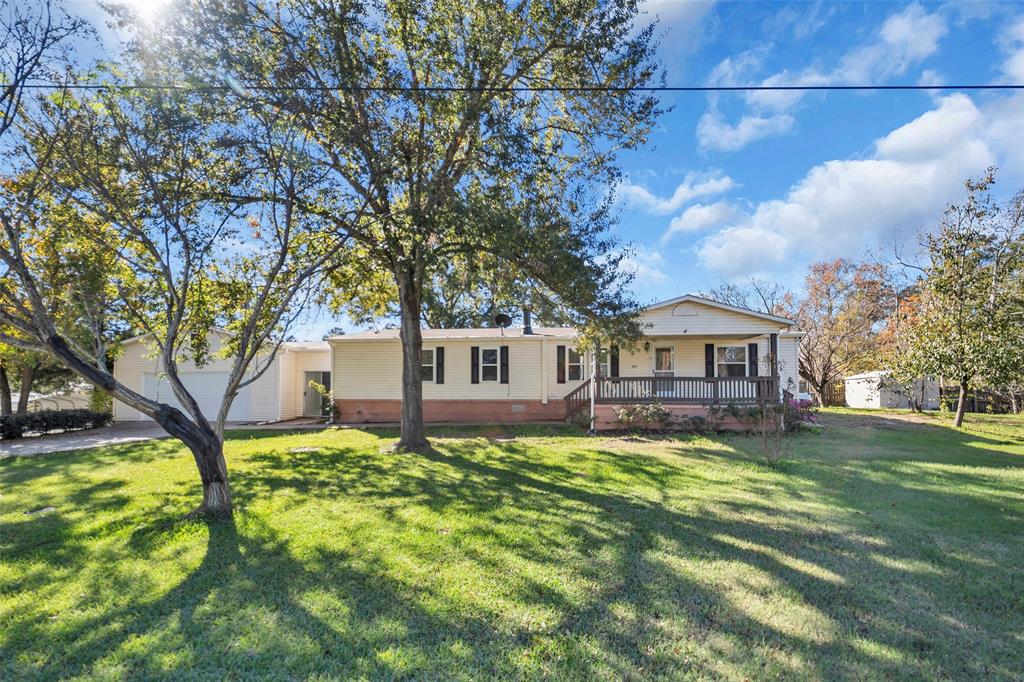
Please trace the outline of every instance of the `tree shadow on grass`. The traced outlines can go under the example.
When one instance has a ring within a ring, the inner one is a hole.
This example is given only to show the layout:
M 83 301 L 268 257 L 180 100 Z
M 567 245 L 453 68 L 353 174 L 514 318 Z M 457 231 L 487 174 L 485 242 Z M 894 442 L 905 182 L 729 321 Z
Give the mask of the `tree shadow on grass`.
M 454 438 L 439 444 L 437 453 L 411 457 L 408 467 L 395 459 L 367 457 L 345 450 L 279 461 L 269 454 L 245 486 L 280 488 L 289 480 L 265 474 L 287 468 L 309 496 L 342 494 L 371 501 L 393 523 L 411 504 L 440 513 L 455 511 L 477 515 L 479 523 L 452 536 L 452 547 L 493 574 L 509 575 L 509 557 L 544 565 L 595 586 L 591 597 L 575 604 L 556 584 L 541 584 L 528 577 L 509 576 L 508 589 L 514 601 L 548 607 L 558 623 L 546 636 L 564 656 L 568 649 L 608 673 L 633 674 L 643 671 L 672 676 L 688 669 L 680 661 L 712 666 L 702 655 L 717 651 L 719 670 L 743 669 L 745 655 L 756 649 L 774 651 L 767 659 L 785 673 L 856 678 L 912 668 L 922 675 L 1007 673 L 1011 638 L 986 634 L 1013 630 L 1015 620 L 987 599 L 980 609 L 968 602 L 970 594 L 948 590 L 949 577 L 976 574 L 985 563 L 960 554 L 929 563 L 902 545 L 905 531 L 854 517 L 833 528 L 816 527 L 813 514 L 778 509 L 767 503 L 725 501 L 717 512 L 687 513 L 668 504 L 671 488 L 690 483 L 691 473 L 655 458 L 609 451 L 595 453 L 603 463 L 649 484 L 647 490 L 609 494 L 599 480 L 583 476 L 570 453 L 556 465 L 532 456 L 529 445 Z M 791 594 L 793 611 L 821 621 L 830 631 L 817 642 L 796 624 L 763 622 L 743 601 L 762 602 L 765 590 Z M 750 569 L 749 586 L 726 586 L 680 574 L 678 560 L 739 563 Z M 989 501 L 953 491 L 930 490 L 919 493 L 938 506 L 991 505 Z M 985 639 L 983 650 L 972 654 L 933 643 Z M 1003 519 L 1011 532 L 1022 531 L 1019 518 Z
M 50 623 L 45 609 L 32 613 L 3 635 L 3 676 L 239 677 L 500 678 L 612 679 L 699 676 L 857 679 L 887 677 L 1014 677 L 1024 664 L 1013 642 L 1021 629 L 1019 595 L 984 592 L 982 552 L 927 553 L 909 537 L 921 529 L 912 513 L 873 521 L 858 516 L 855 495 L 834 486 L 894 495 L 903 484 L 853 468 L 836 481 L 802 464 L 766 483 L 751 495 L 731 497 L 721 487 L 706 489 L 701 505 L 692 506 L 678 492 L 702 481 L 684 462 L 569 444 L 563 457 L 540 456 L 530 444 L 447 439 L 428 455 L 383 455 L 364 446 L 320 446 L 316 452 L 287 452 L 278 447 L 248 456 L 249 466 L 232 474 L 240 509 L 272 498 L 277 514 L 305 514 L 302 504 L 341 499 L 361 516 L 310 520 L 309 536 L 284 536 L 262 517 L 239 512 L 237 528 L 229 524 L 195 525 L 164 517 L 135 530 L 125 546 L 109 547 L 88 578 L 92 594 L 120 594 L 113 607 L 90 613 L 91 597 L 81 598 L 61 628 Z M 157 561 L 182 533 L 200 542 L 206 532 L 205 551 L 169 559 L 183 563 L 185 579 L 170 586 L 132 570 L 133 560 Z M 724 456 L 746 457 L 743 439 L 729 439 L 676 453 L 703 467 Z M 951 510 L 990 502 L 932 487 L 909 492 L 920 502 Z M 779 509 L 775 501 L 798 491 L 812 504 L 834 502 L 832 511 Z M 989 575 L 994 585 L 1013 585 L 1006 572 L 1021 564 L 1019 551 Z M 360 535 L 350 544 L 331 542 L 322 532 Z M 12 652 L 48 652 L 34 665 Z M 1018 519 L 1000 521 L 1006 532 L 1024 532 Z M 985 529 L 973 514 L 965 531 Z M 88 558 L 75 551 L 66 559 L 84 564 Z M 637 485 L 610 485 L 621 477 Z

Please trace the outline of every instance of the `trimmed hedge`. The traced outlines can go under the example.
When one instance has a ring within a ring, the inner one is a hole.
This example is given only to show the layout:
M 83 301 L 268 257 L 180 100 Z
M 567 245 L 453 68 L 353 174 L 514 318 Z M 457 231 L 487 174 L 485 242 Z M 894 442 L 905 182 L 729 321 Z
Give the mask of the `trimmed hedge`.
M 99 412 L 86 409 L 70 409 L 66 410 L 44 410 L 0 417 L 0 439 L 4 440 L 21 438 L 25 433 L 32 432 L 68 431 L 94 428 L 108 425 L 112 420 L 112 414 L 108 412 Z

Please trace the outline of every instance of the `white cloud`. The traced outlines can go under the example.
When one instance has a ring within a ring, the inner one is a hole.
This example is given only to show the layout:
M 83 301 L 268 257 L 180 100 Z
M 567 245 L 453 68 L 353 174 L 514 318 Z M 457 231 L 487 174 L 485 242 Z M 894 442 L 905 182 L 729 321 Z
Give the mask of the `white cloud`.
M 644 0 L 639 7 L 639 24 L 646 25 L 657 19 L 660 29 L 667 29 L 668 34 L 661 43 L 661 51 L 678 54 L 691 51 L 699 45 L 702 36 L 704 20 L 716 4 L 716 0 Z
M 786 69 L 762 79 L 760 85 L 771 86 L 791 85 L 804 86 L 877 84 L 905 74 L 910 67 L 935 53 L 948 30 L 945 19 L 938 13 L 930 13 L 915 4 L 889 16 L 870 41 L 849 51 L 841 57 L 836 67 L 829 71 L 814 67 L 794 72 Z M 805 94 L 801 91 L 752 91 L 744 96 L 749 112 L 743 114 L 735 126 L 723 121 L 718 113 L 718 97 L 711 97 L 709 109 L 698 125 L 697 136 L 701 148 L 725 151 L 735 151 L 758 139 L 785 134 L 792 130 L 794 121 L 789 112 L 801 102 Z M 764 54 L 757 50 L 749 50 L 735 57 L 724 60 L 712 70 L 708 81 L 714 84 L 731 85 L 750 79 L 760 66 Z
M 1002 73 L 1008 83 L 1015 84 L 1024 84 L 1024 16 L 1021 16 L 1011 23 L 1000 40 L 1006 58 L 1002 66 Z
M 921 73 L 916 84 L 924 86 L 939 86 L 947 84 L 944 76 L 936 70 L 930 69 L 924 69 Z
M 676 211 L 689 201 L 696 198 L 724 193 L 734 187 L 735 183 L 730 177 L 719 172 L 698 174 L 689 172 L 676 188 L 671 196 L 667 198 L 658 197 L 642 186 L 626 182 L 619 189 L 619 197 L 628 206 L 641 209 L 653 214 L 662 215 Z
M 724 274 L 778 271 L 801 257 L 820 258 L 857 253 L 887 231 L 903 228 L 916 228 L 931 223 L 948 202 L 961 196 L 963 179 L 980 174 L 987 166 L 1020 157 L 1019 131 L 1024 115 L 1018 108 L 1015 120 L 1007 120 L 1008 99 L 980 110 L 971 99 L 960 93 L 938 99 L 936 107 L 876 141 L 870 158 L 828 161 L 812 168 L 804 178 L 790 188 L 785 198 L 759 203 L 751 213 L 706 238 L 697 249 L 705 267 Z M 1018 136 L 1014 139 L 1009 132 L 1017 125 Z
M 664 256 L 659 251 L 640 246 L 636 251 L 625 258 L 620 263 L 621 271 L 635 275 L 634 284 L 644 288 L 663 284 L 669 281 L 669 277 L 664 270 L 665 264 Z
M 712 149 L 720 151 L 737 151 L 755 140 L 790 132 L 794 128 L 795 120 L 790 114 L 756 115 L 745 115 L 734 125 L 725 121 L 717 109 L 713 108 L 703 114 L 698 123 L 697 132 L 698 145 L 703 150 Z
M 711 204 L 696 204 L 688 208 L 681 214 L 672 219 L 668 229 L 664 234 L 661 241 L 664 245 L 676 234 L 702 231 L 722 224 L 734 218 L 737 214 L 736 208 L 727 201 L 721 201 Z

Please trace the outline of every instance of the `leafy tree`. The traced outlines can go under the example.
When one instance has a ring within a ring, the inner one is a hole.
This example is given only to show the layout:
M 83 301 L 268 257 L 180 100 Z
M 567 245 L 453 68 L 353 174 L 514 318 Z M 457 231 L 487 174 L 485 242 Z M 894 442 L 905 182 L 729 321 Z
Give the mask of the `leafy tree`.
M 178 13 L 169 44 L 189 73 L 213 80 L 228 72 L 241 91 L 292 116 L 311 141 L 310 158 L 324 176 L 323 189 L 308 197 L 301 209 L 331 222 L 363 248 L 367 267 L 388 274 L 396 291 L 403 352 L 402 448 L 425 448 L 420 372 L 421 328 L 428 281 L 456 257 L 485 253 L 517 267 L 549 289 L 578 320 L 595 325 L 616 318 L 608 334 L 631 330 L 626 321 L 638 308 L 626 293 L 618 265 L 624 255 L 607 232 L 613 218 L 606 188 L 617 181 L 616 153 L 643 143 L 659 111 L 654 97 L 632 89 L 652 84 L 656 76 L 651 26 L 638 29 L 636 0 L 526 0 L 515 3 L 455 0 L 401 0 L 283 3 L 244 0 L 236 3 L 202 2 L 199 11 Z M 365 218 L 355 223 L 343 217 L 365 209 Z
M 915 371 L 951 378 L 957 383 L 959 390 L 954 426 L 962 426 L 969 391 L 986 383 L 1005 385 L 1018 381 L 1024 368 L 1021 346 L 1024 306 L 1020 283 L 1024 246 L 1021 241 L 1023 226 L 1020 195 L 1007 207 L 999 206 L 990 193 L 996 177 L 993 168 L 979 180 L 967 180 L 965 202 L 948 206 L 938 230 L 923 234 L 922 245 L 927 261 L 924 266 L 914 266 L 920 273 L 917 285 L 920 291 L 917 313 L 906 327 L 903 355 L 896 360 L 904 375 Z
M 850 373 L 872 368 L 877 356 L 877 331 L 888 317 L 894 295 L 884 266 L 867 262 L 857 263 L 846 258 L 811 264 L 795 314 L 799 329 L 805 332 L 799 350 L 799 374 L 806 380 L 821 404 L 826 404 L 826 387 Z
M 119 89 L 116 82 L 88 100 L 76 100 L 66 92 L 39 100 L 23 123 L 25 165 L 40 170 L 23 188 L 0 195 L 0 259 L 6 267 L 0 292 L 0 321 L 19 333 L 0 340 L 17 342 L 27 350 L 48 352 L 80 376 L 154 420 L 191 450 L 203 484 L 203 501 L 196 512 L 216 516 L 230 516 L 232 508 L 223 449 L 224 422 L 236 394 L 267 370 L 289 327 L 306 303 L 318 297 L 323 278 L 343 252 L 345 243 L 294 207 L 310 172 L 303 162 L 303 138 L 273 111 L 233 109 L 220 97 L 186 91 Z M 92 309 L 104 301 L 89 294 L 98 285 L 124 308 L 125 315 L 159 352 L 162 372 L 182 409 L 149 398 L 116 380 L 109 364 L 110 336 Z M 224 354 L 231 362 L 226 390 L 216 415 L 205 415 L 180 378 L 177 365 L 186 358 L 201 365 L 210 359 L 209 335 L 217 328 L 227 331 Z M 26 218 L 41 210 L 42 187 L 59 194 L 79 219 L 68 223 L 76 243 L 88 247 L 70 251 L 28 248 L 40 239 L 40 225 Z M 47 307 L 44 263 L 55 260 L 68 271 L 67 293 L 83 303 L 74 322 L 91 332 L 87 341 L 76 339 L 71 326 Z M 140 53 L 126 76 L 142 80 L 166 78 Z M 112 262 L 100 271 L 76 257 L 85 251 L 102 254 Z
M 514 265 L 505 263 L 489 253 L 456 254 L 447 262 L 438 264 L 434 271 L 425 274 L 422 301 L 422 324 L 429 328 L 441 329 L 489 327 L 494 325 L 497 314 L 502 313 L 521 320 L 527 310 L 531 312 L 538 326 L 572 324 L 572 314 L 564 310 L 558 297 Z M 400 319 L 397 290 L 393 279 L 385 272 L 364 273 L 359 287 L 355 287 L 341 268 L 337 275 L 331 300 L 337 313 L 347 312 L 357 323 L 375 325 Z

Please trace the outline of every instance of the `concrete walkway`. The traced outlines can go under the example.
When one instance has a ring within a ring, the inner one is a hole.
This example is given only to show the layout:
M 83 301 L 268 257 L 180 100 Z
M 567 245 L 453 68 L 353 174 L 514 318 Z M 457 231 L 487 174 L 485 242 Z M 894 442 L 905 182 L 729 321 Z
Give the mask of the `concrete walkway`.
M 170 437 L 163 429 L 151 422 L 123 422 L 96 429 L 29 437 L 16 440 L 0 441 L 0 459 L 18 456 L 31 456 L 160 439 Z M 226 425 L 226 430 L 285 430 L 326 428 L 322 420 L 304 419 L 287 421 L 264 424 L 252 424 L 230 423 Z

